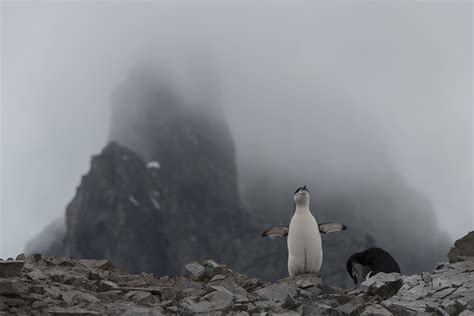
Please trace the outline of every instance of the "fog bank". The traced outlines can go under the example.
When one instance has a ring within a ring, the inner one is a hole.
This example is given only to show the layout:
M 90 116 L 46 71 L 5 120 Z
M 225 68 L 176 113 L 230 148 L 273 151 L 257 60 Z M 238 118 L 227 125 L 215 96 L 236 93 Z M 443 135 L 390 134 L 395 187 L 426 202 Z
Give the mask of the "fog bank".
M 87 171 L 90 157 L 105 145 L 109 126 L 111 93 L 135 65 L 152 65 L 164 72 L 172 85 L 177 86 L 183 99 L 195 104 L 220 104 L 229 123 L 237 147 L 237 161 L 241 183 L 248 182 L 254 170 L 278 170 L 296 178 L 280 185 L 288 188 L 290 200 L 295 185 L 321 181 L 304 178 L 304 167 L 327 181 L 342 181 L 349 169 L 356 174 L 350 178 L 368 182 L 373 172 L 385 173 L 387 165 L 412 187 L 426 197 L 434 210 L 440 227 L 454 239 L 473 229 L 472 192 L 472 8 L 470 3 L 304 3 L 295 4 L 217 3 L 23 3 L 2 2 L 2 157 L 1 222 L 0 257 L 13 256 L 21 252 L 26 242 L 54 219 L 63 215 L 65 206 L 71 198 L 82 174 Z M 349 161 L 355 163 L 336 174 L 335 167 Z

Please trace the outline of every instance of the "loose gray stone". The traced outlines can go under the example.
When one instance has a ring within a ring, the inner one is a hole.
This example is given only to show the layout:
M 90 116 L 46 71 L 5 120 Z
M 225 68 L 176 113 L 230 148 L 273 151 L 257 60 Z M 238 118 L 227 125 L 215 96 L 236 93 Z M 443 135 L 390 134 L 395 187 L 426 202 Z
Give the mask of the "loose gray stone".
M 206 290 L 204 289 L 186 288 L 181 291 L 182 292 L 177 293 L 176 298 L 179 299 L 183 299 L 183 298 L 191 296 L 192 297 L 199 297 L 205 294 L 206 292 Z
M 411 310 L 412 311 L 425 312 L 428 310 L 436 310 L 439 304 L 430 301 L 426 301 L 420 300 L 422 301 L 412 300 L 411 298 L 407 298 L 396 296 L 394 296 L 389 299 L 382 302 L 381 304 L 386 308 L 393 313 L 397 315 L 399 314 L 403 314 Z
M 211 288 L 215 289 L 213 290 L 224 292 L 228 294 L 233 295 L 233 293 L 232 293 L 228 290 L 225 288 L 221 286 L 211 286 Z
M 91 316 L 100 315 L 100 313 L 93 311 L 88 310 L 81 308 L 68 308 L 64 309 L 60 308 L 54 308 L 56 309 L 47 310 L 48 313 L 52 315 L 61 316 Z
M 212 279 L 215 275 L 220 274 L 224 274 L 226 267 L 223 265 L 219 264 L 213 260 L 207 260 L 203 262 L 203 265 L 205 268 L 206 277 L 209 279 Z
M 23 269 L 25 261 L 16 261 L 10 260 L 8 261 L 0 261 L 0 277 L 12 277 L 19 276 L 21 273 Z
M 48 276 L 46 275 L 38 269 L 36 269 L 30 272 L 26 273 L 26 276 L 32 280 L 35 281 L 45 280 L 48 279 Z
M 26 260 L 29 263 L 37 263 L 44 257 L 40 254 L 37 253 L 33 254 L 27 257 Z
M 250 301 L 248 297 L 244 295 L 235 295 L 235 297 L 234 302 L 238 304 L 244 303 L 248 303 Z
M 26 284 L 24 281 L 20 280 L 17 278 L 10 278 L 6 279 L 4 278 L 0 278 L 0 295 L 19 295 L 24 291 L 25 291 Z
M 118 285 L 114 282 L 107 280 L 99 280 L 96 286 L 96 291 L 99 292 L 109 291 L 114 289 L 118 288 Z
M 144 292 L 138 291 L 140 292 L 136 292 L 132 297 L 133 301 L 138 304 L 144 305 L 147 304 L 151 304 L 159 302 L 159 299 L 158 299 L 153 295 L 149 292 Z
M 228 313 L 228 315 L 233 316 L 249 316 L 249 313 L 245 311 L 240 311 L 234 312 L 235 311 Z
M 313 294 L 307 291 L 302 289 L 298 289 L 298 291 L 297 291 L 299 296 L 304 299 L 312 299 L 314 297 Z
M 164 310 L 158 307 L 150 308 L 129 306 L 131 307 L 127 307 L 127 310 L 121 315 L 128 316 L 158 316 L 165 315 Z
M 362 310 L 363 310 L 363 305 L 361 304 L 356 304 L 352 302 L 348 302 L 348 303 L 342 305 L 336 308 L 336 311 L 342 314 L 343 315 L 348 315 L 352 316 L 356 315 L 360 315 Z
M 174 306 L 168 306 L 170 307 L 165 307 L 165 309 L 171 312 L 176 313 L 178 312 L 178 307 Z
M 304 304 L 301 309 L 301 314 L 304 315 L 331 315 L 335 313 L 336 313 L 332 306 L 326 303 L 316 301 L 308 304 Z
M 196 303 L 198 299 L 198 297 L 187 297 L 180 301 L 180 306 L 184 307 L 185 308 Z
M 213 277 L 212 276 L 211 282 L 222 280 L 228 277 L 222 274 L 218 274 L 216 275 Z
M 460 239 L 456 241 L 454 245 L 449 252 L 448 255 L 449 262 L 452 263 L 465 260 L 470 257 L 474 257 L 474 231 L 470 231 L 467 235 Z
M 421 274 L 421 279 L 422 277 L 423 281 L 428 283 L 432 281 L 431 275 L 429 273 L 423 272 Z
M 69 291 L 62 294 L 62 298 L 66 304 L 70 306 L 75 305 L 82 302 L 89 303 L 93 303 L 101 301 L 96 297 L 84 292 L 73 290 L 74 291 Z
M 233 294 L 235 295 L 239 294 L 240 295 L 246 295 L 247 293 L 247 291 L 242 287 L 237 284 L 233 281 L 233 278 L 227 278 L 219 282 L 215 282 L 216 285 L 220 286 L 225 288 Z
M 361 314 L 363 316 L 372 316 L 381 315 L 379 316 L 386 315 L 393 315 L 392 313 L 380 305 L 378 304 L 373 304 L 375 305 L 370 305 L 365 308 Z
M 442 309 L 446 311 L 448 314 L 453 315 L 459 314 L 463 309 L 463 306 L 459 302 L 448 299 L 447 298 L 441 305 Z
M 0 311 L 3 311 L 8 309 L 9 307 L 0 297 Z
M 348 303 L 351 299 L 351 296 L 346 295 L 342 294 L 326 294 L 319 296 L 327 300 L 334 301 L 337 306 Z M 357 296 L 354 296 L 354 298 L 357 298 Z
M 451 294 L 455 291 L 456 291 L 456 288 L 448 287 L 450 288 L 446 288 L 435 292 L 430 296 L 439 299 L 443 299 Z
M 391 274 L 383 273 L 379 273 L 360 284 L 360 289 L 364 292 L 370 295 L 377 295 L 385 299 L 390 297 L 396 294 L 401 287 L 403 283 L 402 282 L 401 274 L 397 273 L 389 273 Z
M 106 291 L 98 293 L 97 296 L 100 300 L 111 301 L 118 300 L 122 298 L 120 297 L 121 291 L 117 290 L 116 290 L 109 290 L 111 291 Z
M 444 316 L 448 316 L 451 315 L 442 308 L 440 307 L 436 309 L 437 316 L 438 315 Z
M 232 302 L 233 298 L 233 295 L 227 291 L 214 291 L 204 296 L 202 299 L 208 301 L 225 301 Z
M 468 257 L 470 258 L 466 258 L 464 261 L 455 263 L 451 265 L 451 267 L 458 270 L 458 271 L 465 272 L 474 272 L 474 257 Z
M 288 294 L 285 300 L 283 305 L 282 306 L 287 309 L 292 310 L 296 309 L 300 304 L 299 303 L 294 297 L 289 294 Z
M 201 279 L 204 275 L 205 271 L 205 268 L 200 264 L 196 262 L 195 262 L 187 264 L 183 268 L 182 275 L 196 281 Z
M 329 286 L 325 284 L 321 283 L 320 285 L 319 283 L 317 287 L 321 290 L 322 295 L 323 294 L 342 294 L 343 292 L 343 290 L 339 288 Z
M 299 288 L 305 289 L 314 286 L 316 286 L 321 283 L 321 278 L 317 276 L 314 274 L 301 274 L 292 278 L 296 283 Z
M 191 312 L 199 314 L 202 313 L 209 313 L 217 311 L 224 311 L 232 304 L 233 296 L 224 292 L 216 291 L 203 297 L 201 301 L 197 303 L 192 304 L 184 308 Z
M 284 301 L 288 295 L 293 295 L 291 296 L 296 297 L 297 293 L 297 287 L 295 281 L 289 280 L 290 281 L 285 281 L 278 283 L 276 283 L 256 291 L 255 292 L 256 294 L 269 300 L 278 301 Z
M 102 259 L 104 260 L 85 259 L 80 259 L 78 263 L 90 269 L 101 269 L 106 270 L 111 267 L 113 267 L 113 264 L 108 260 Z
M 445 263 L 432 273 L 422 273 L 410 276 L 377 275 L 364 282 L 359 288 L 343 290 L 325 285 L 315 275 L 302 275 L 269 283 L 237 273 L 212 260 L 201 263 L 192 263 L 182 272 L 187 276 L 154 278 L 151 274 L 132 275 L 114 266 L 108 260 L 80 260 L 68 258 L 44 257 L 38 254 L 36 262 L 29 256 L 22 272 L 18 277 L 0 278 L 0 308 L 11 314 L 25 315 L 29 314 L 48 315 L 50 310 L 56 315 L 128 315 L 196 314 L 211 315 L 290 315 L 294 314 L 327 315 L 455 315 L 469 315 L 474 309 L 474 259 L 468 259 L 454 263 Z M 391 296 L 386 293 L 394 282 L 398 287 L 398 280 L 402 283 L 397 293 Z

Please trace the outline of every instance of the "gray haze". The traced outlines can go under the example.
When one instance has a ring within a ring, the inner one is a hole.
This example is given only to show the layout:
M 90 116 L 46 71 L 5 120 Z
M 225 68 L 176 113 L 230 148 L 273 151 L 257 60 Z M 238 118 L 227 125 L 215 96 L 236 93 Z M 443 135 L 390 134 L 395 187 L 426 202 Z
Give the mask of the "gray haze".
M 242 182 L 249 178 L 253 169 L 282 170 L 290 174 L 318 162 L 319 167 L 347 161 L 344 157 L 350 154 L 362 186 L 376 166 L 367 156 L 387 160 L 414 189 L 426 196 L 434 208 L 440 226 L 454 239 L 473 229 L 472 188 L 472 6 L 470 2 L 446 2 L 433 4 L 400 2 L 263 4 L 245 2 L 217 3 L 27 3 L 2 2 L 2 52 L 1 77 L 2 99 L 1 212 L 0 257 L 13 256 L 23 251 L 25 243 L 56 218 L 63 216 L 65 206 L 73 196 L 81 177 L 88 169 L 90 156 L 100 151 L 108 139 L 111 93 L 135 65 L 152 65 L 168 76 L 170 82 L 180 88 L 182 97 L 197 103 L 207 104 L 209 100 L 221 104 L 233 132 L 237 149 L 237 160 Z M 302 178 L 300 185 L 316 181 Z M 289 193 L 296 183 L 288 183 Z

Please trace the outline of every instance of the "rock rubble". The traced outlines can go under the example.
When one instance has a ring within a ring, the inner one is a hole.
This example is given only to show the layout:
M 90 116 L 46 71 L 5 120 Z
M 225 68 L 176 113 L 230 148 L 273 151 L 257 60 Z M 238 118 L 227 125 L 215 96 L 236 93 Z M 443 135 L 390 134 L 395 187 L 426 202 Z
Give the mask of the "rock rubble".
M 453 263 L 445 262 L 437 265 L 433 272 L 407 276 L 395 273 L 389 274 L 380 273 L 363 282 L 358 288 L 342 289 L 325 285 L 320 278 L 313 275 L 302 275 L 292 278 L 286 278 L 270 283 L 238 273 L 212 260 L 189 263 L 182 268 L 182 275 L 178 277 L 156 277 L 146 273 L 133 275 L 106 260 L 91 260 L 51 257 L 35 254 L 19 260 L 0 261 L 0 315 L 137 315 L 193 315 L 197 314 L 214 315 L 323 315 L 474 315 L 474 257 L 463 257 L 462 261 Z

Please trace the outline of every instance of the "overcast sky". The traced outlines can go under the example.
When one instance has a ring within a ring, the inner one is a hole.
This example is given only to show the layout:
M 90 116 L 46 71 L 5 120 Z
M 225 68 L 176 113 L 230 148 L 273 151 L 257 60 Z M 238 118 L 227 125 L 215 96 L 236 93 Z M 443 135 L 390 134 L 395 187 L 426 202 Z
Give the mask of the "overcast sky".
M 14 256 L 22 251 L 26 241 L 32 238 L 54 219 L 63 215 L 67 204 L 73 197 L 81 176 L 87 172 L 91 155 L 98 153 L 106 143 L 109 126 L 110 93 L 136 64 L 152 63 L 166 69 L 186 99 L 203 102 L 212 94 L 221 103 L 235 137 L 239 164 L 258 156 L 274 160 L 275 166 L 284 167 L 291 155 L 278 155 L 279 144 L 311 136 L 308 126 L 318 123 L 318 110 L 323 102 L 335 100 L 366 116 L 368 123 L 376 125 L 394 165 L 407 182 L 431 201 L 441 226 L 454 240 L 473 228 L 472 179 L 472 5 L 470 1 L 444 2 L 324 2 L 291 4 L 282 2 L 277 4 L 246 2 L 210 3 L 132 2 L 23 2 L 2 1 L 1 24 L 1 210 L 0 257 Z M 304 117 L 305 129 L 285 129 L 288 117 Z

